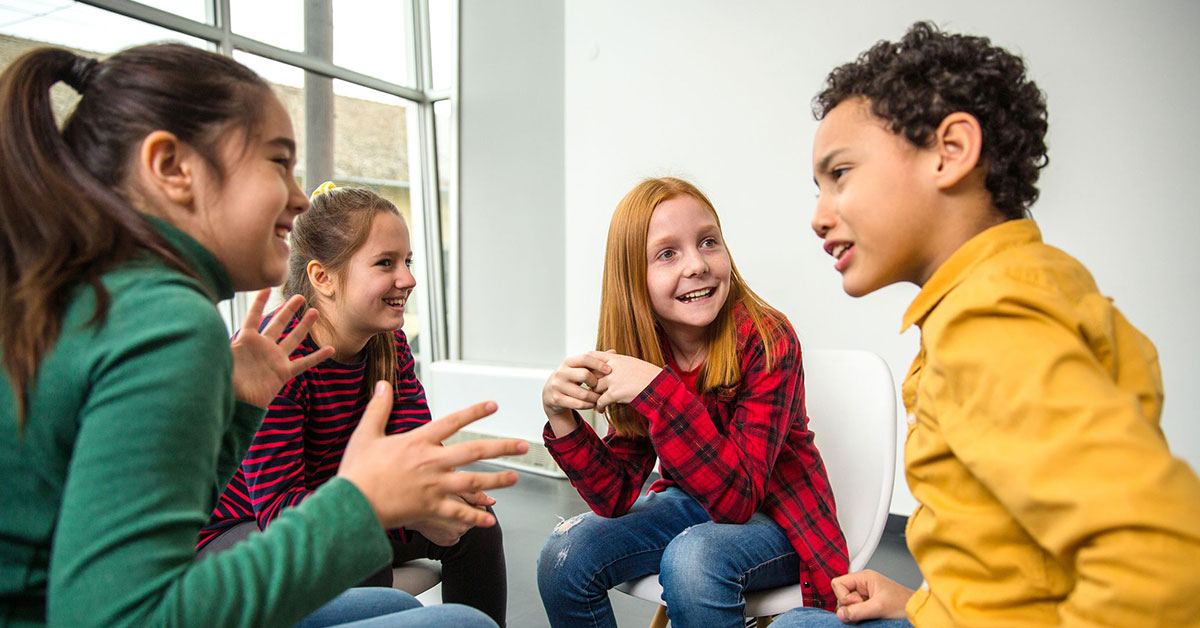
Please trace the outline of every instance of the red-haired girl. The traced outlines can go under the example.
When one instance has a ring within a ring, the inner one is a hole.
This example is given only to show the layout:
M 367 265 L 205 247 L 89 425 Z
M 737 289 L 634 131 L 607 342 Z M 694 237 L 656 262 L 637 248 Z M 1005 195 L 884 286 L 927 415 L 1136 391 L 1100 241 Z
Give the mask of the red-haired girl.
M 801 582 L 809 605 L 833 607 L 830 579 L 847 571 L 847 553 L 824 468 L 807 427 L 800 345 L 787 319 L 752 292 L 733 265 L 712 203 L 694 186 L 677 178 L 646 179 L 625 196 L 612 216 L 605 261 L 597 351 L 567 358 L 548 380 L 543 391 L 546 445 L 593 511 L 565 521 L 555 528 L 539 559 L 539 590 L 553 626 L 615 626 L 607 590 L 620 582 L 658 572 L 672 625 L 712 628 L 743 625 L 744 592 Z M 610 433 L 601 439 L 576 411 L 593 408 L 608 415 Z M 638 498 L 657 457 L 663 477 Z

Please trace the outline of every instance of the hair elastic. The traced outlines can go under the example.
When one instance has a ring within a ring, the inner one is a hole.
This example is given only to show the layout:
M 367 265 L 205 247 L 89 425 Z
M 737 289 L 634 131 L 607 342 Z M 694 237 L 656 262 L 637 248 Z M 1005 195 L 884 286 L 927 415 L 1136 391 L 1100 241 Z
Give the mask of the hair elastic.
M 320 195 L 328 192 L 338 187 L 331 181 L 326 181 L 315 189 L 310 196 L 310 202 Z
M 62 81 L 71 87 L 78 93 L 83 94 L 95 73 L 97 67 L 99 63 L 96 59 L 77 55 Z

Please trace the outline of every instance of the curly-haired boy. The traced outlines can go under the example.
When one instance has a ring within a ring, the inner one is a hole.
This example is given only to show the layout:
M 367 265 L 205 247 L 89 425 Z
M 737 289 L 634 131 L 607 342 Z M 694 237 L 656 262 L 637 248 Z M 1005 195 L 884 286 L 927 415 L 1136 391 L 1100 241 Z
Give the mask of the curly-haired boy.
M 814 141 L 814 174 L 820 193 L 812 225 L 834 258 L 846 292 L 856 297 L 904 280 L 922 287 L 902 320 L 921 329 L 921 347 L 902 386 L 909 424 L 905 449 L 906 478 L 919 506 L 908 521 L 907 542 L 926 580 L 916 593 L 869 570 L 836 578 L 837 616 L 808 608 L 789 612 L 774 625 L 783 628 L 869 620 L 866 625 L 967 626 L 1177 626 L 1200 625 L 1200 483 L 1191 468 L 1171 455 L 1159 426 L 1163 395 L 1156 349 L 1097 289 L 1089 272 L 1076 259 L 1043 243 L 1037 225 L 1026 217 L 1046 155 L 1046 109 L 1042 93 L 1026 75 L 1023 61 L 985 38 L 945 33 L 928 23 L 915 23 L 899 42 L 882 42 L 831 73 L 813 108 L 821 123 Z

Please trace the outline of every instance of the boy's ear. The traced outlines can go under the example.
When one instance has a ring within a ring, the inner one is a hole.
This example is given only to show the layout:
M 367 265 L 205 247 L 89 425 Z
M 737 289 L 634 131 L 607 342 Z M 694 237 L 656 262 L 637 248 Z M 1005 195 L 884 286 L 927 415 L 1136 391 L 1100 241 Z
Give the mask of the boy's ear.
M 938 189 L 947 189 L 958 184 L 979 165 L 982 143 L 982 129 L 977 119 L 971 114 L 964 112 L 954 112 L 944 118 L 935 133 L 935 146 L 939 156 L 938 168 L 934 178 Z
M 149 191 L 152 196 L 159 196 L 177 205 L 190 208 L 195 201 L 196 167 L 196 154 L 174 134 L 163 130 L 156 130 L 147 135 L 140 144 L 137 156 L 137 163 L 141 182 L 151 188 Z
M 318 261 L 312 260 L 306 265 L 306 272 L 310 283 L 313 287 L 315 292 L 328 298 L 333 296 L 334 286 L 332 274 Z

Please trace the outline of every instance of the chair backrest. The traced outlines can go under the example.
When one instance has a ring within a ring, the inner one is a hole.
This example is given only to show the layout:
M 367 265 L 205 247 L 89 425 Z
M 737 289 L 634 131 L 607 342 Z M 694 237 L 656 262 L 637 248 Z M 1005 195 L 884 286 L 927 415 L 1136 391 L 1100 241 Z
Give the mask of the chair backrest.
M 892 493 L 895 471 L 897 416 L 895 389 L 890 369 L 879 355 L 863 350 L 814 350 L 806 350 L 803 355 L 806 401 L 809 423 L 832 485 L 841 526 L 847 540 L 851 572 L 862 569 L 875 551 L 887 520 Z

